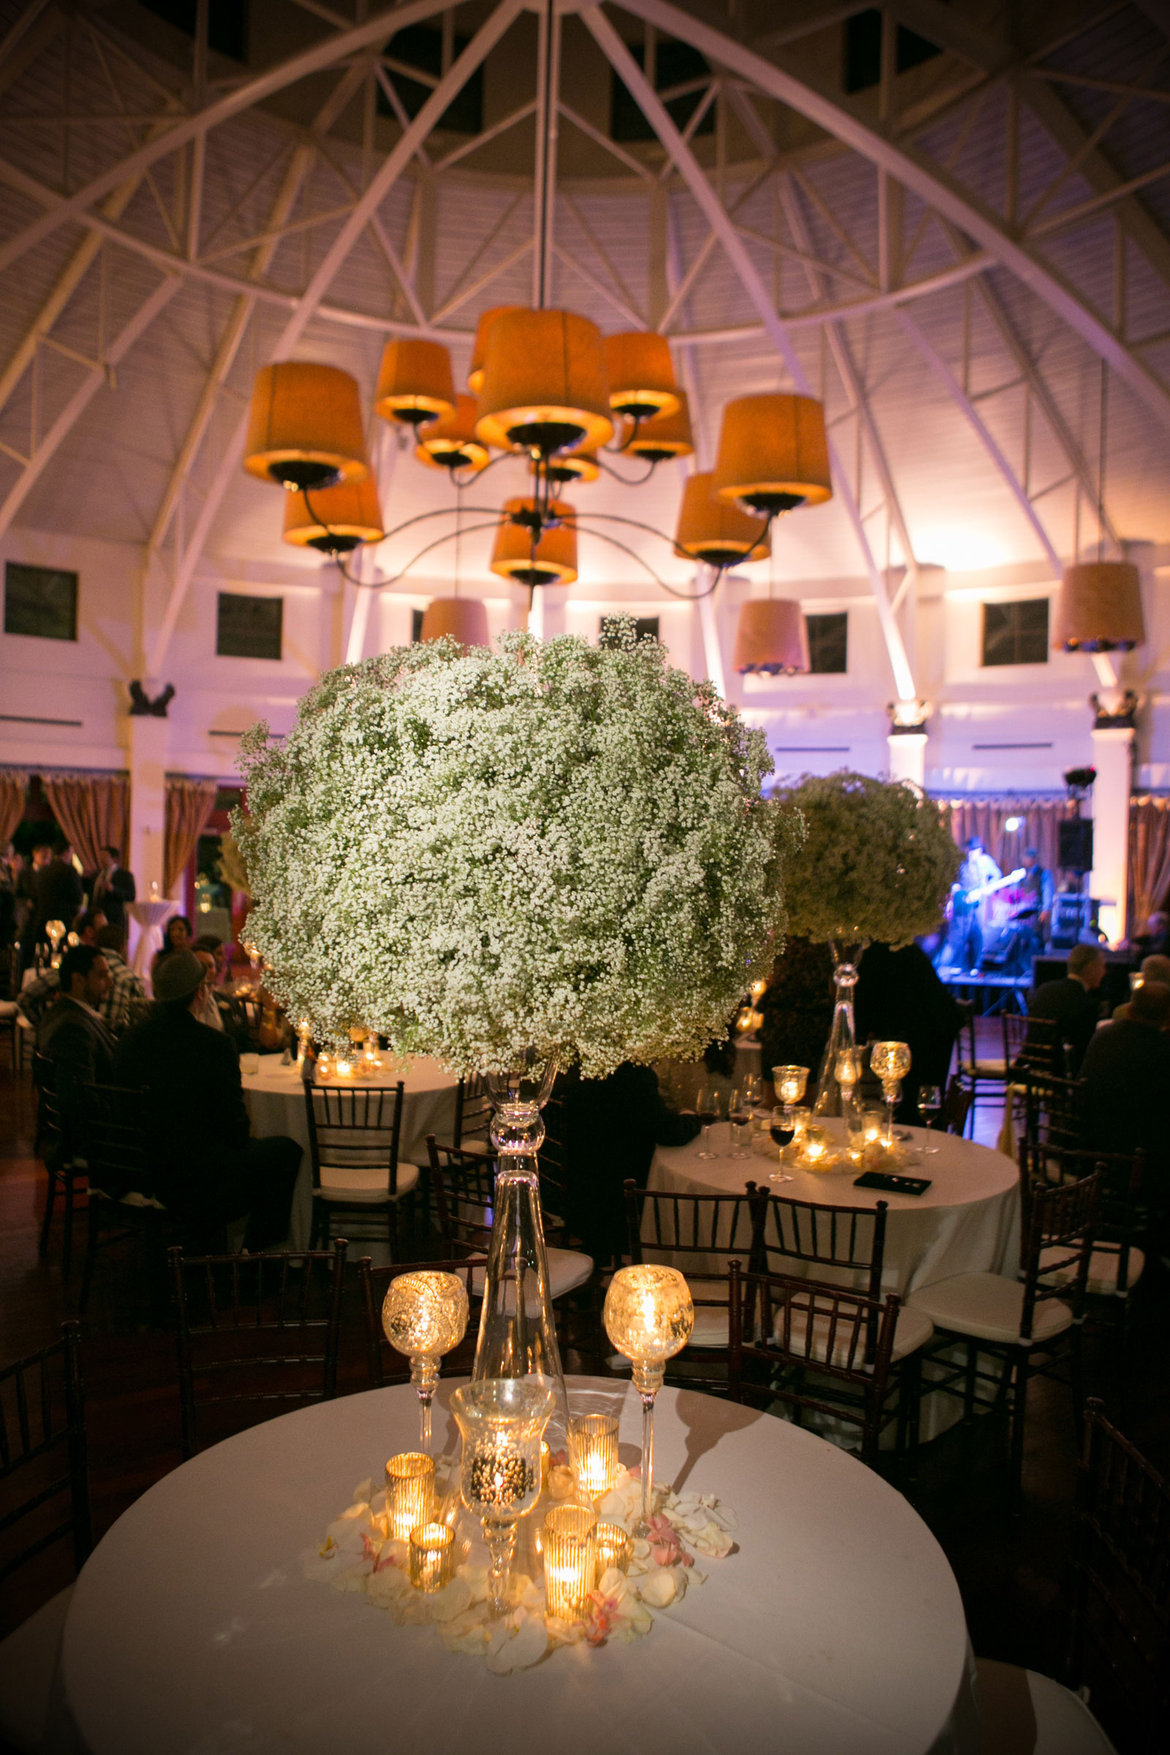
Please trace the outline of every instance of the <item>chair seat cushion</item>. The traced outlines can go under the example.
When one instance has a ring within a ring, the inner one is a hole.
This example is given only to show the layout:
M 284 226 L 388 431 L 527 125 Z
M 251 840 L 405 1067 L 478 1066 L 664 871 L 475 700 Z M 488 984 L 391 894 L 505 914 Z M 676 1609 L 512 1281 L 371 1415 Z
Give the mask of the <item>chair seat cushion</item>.
M 1116 1246 L 1100 1245 L 1091 1253 L 1086 1290 L 1095 1295 L 1111 1295 L 1117 1292 L 1119 1253 Z M 1143 1273 L 1145 1264 L 1145 1253 L 1135 1246 L 1129 1249 L 1127 1291 L 1133 1288 Z M 1058 1260 L 1068 1253 L 1057 1246 L 1041 1252 L 1041 1267 L 1045 1267 L 1045 1258 Z M 1053 1275 L 1055 1283 L 1069 1283 L 1073 1277 L 1072 1271 L 1057 1269 Z
M 0 1021 L 10 1021 L 18 1016 L 19 1010 L 17 1002 L 9 1000 L 0 1000 Z
M 1006 1080 L 1008 1068 L 1006 1060 L 993 1058 L 974 1062 L 966 1061 L 960 1062 L 960 1071 L 964 1076 L 991 1079 Z
M 323 1200 L 376 1205 L 385 1203 L 388 1198 L 398 1199 L 413 1191 L 418 1184 L 420 1172 L 418 1166 L 400 1160 L 397 1167 L 397 1193 L 391 1198 L 387 1192 L 387 1173 L 385 1167 L 354 1167 L 322 1166 L 319 1196 Z
M 594 1264 L 592 1258 L 580 1252 L 550 1247 L 546 1250 L 551 1297 L 555 1300 L 587 1283 L 592 1276 Z M 485 1267 L 475 1266 L 471 1278 L 471 1291 L 474 1298 L 483 1299 L 486 1274 Z M 461 1264 L 456 1262 L 451 1265 L 457 1272 Z M 477 1261 L 483 1258 L 470 1258 Z
M 0 1741 L 22 1754 L 46 1749 L 51 1701 L 65 1623 L 73 1589 L 72 1585 L 59 1592 L 0 1643 Z
M 839 1329 L 832 1359 L 827 1359 L 829 1322 L 826 1317 L 818 1316 L 815 1320 L 811 1351 L 804 1354 L 804 1325 L 794 1320 L 792 1327 L 793 1343 L 796 1352 L 819 1363 L 828 1362 L 839 1368 L 848 1367 L 848 1329 L 843 1325 Z M 891 1361 L 897 1362 L 923 1346 L 933 1335 L 933 1324 L 923 1313 L 904 1303 L 899 1309 Z M 778 1345 L 782 1330 L 779 1318 L 773 1333 Z M 854 1362 L 861 1363 L 859 1356 Z
M 1116 1749 L 1079 1696 L 1047 1676 L 1007 1664 L 978 1658 L 976 1672 L 981 1728 L 980 1755 L 1116 1755 Z
M 911 1294 L 907 1304 L 930 1318 L 936 1328 L 1002 1344 L 1019 1339 L 1024 1287 L 1019 1281 L 987 1272 L 956 1276 L 919 1289 Z M 1055 1337 L 1072 1325 L 1072 1311 L 1060 1299 L 1048 1299 L 1035 1305 L 1032 1340 L 1041 1342 Z

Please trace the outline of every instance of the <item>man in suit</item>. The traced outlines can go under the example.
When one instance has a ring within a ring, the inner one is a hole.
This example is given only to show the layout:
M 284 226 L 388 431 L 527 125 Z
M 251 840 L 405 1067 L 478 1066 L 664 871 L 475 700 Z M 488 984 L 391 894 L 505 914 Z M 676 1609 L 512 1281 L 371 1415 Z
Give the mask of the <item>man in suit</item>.
M 136 899 L 136 884 L 132 873 L 121 865 L 119 850 L 112 845 L 102 848 L 103 863 L 92 880 L 91 908 L 101 908 L 110 924 L 116 926 L 124 926 L 126 904 Z
M 111 978 L 103 953 L 93 945 L 79 945 L 66 951 L 59 966 L 59 994 L 44 1014 L 37 1033 L 37 1049 L 50 1063 L 52 1083 L 61 1116 L 62 1146 L 70 1157 L 79 1149 L 84 1085 L 91 1082 L 108 1083 L 112 1077 L 115 1040 L 98 1009 L 108 993 Z
M 36 869 L 33 882 L 34 911 L 25 966 L 32 961 L 34 945 L 46 941 L 45 927 L 50 920 L 60 920 L 68 926 L 84 906 L 84 891 L 81 878 L 68 858 L 67 847 Z
M 223 1227 L 229 1220 L 249 1215 L 243 1243 L 251 1251 L 273 1248 L 287 1238 L 292 1195 L 303 1150 L 296 1141 L 282 1136 L 253 1141 L 242 1091 L 238 1055 L 228 1038 L 197 1020 L 205 967 L 191 950 L 181 948 L 160 963 L 153 983 L 156 1002 L 145 1020 L 130 1029 L 118 1045 L 114 1066 L 117 1083 L 146 1090 L 156 1195 L 177 1218 L 190 1248 L 198 1252 L 221 1248 Z
M 1107 972 L 1104 954 L 1098 945 L 1078 944 L 1070 951 L 1065 978 L 1043 984 L 1034 990 L 1028 1001 L 1029 1016 L 1050 1021 L 1055 1027 L 1055 1034 L 1069 1046 L 1069 1074 L 1074 1077 L 1079 1075 L 1082 1060 L 1100 1021 L 1102 1008 L 1097 992 Z

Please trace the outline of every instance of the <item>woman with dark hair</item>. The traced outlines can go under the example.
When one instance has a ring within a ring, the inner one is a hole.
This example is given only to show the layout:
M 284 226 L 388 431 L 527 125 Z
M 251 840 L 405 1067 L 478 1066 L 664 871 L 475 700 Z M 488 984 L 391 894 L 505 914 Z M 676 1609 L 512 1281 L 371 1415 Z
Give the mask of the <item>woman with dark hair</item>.
M 151 977 L 153 982 L 160 964 L 180 950 L 189 950 L 193 934 L 190 920 L 184 915 L 175 915 L 170 918 L 165 928 L 163 945 L 154 957 L 151 967 Z

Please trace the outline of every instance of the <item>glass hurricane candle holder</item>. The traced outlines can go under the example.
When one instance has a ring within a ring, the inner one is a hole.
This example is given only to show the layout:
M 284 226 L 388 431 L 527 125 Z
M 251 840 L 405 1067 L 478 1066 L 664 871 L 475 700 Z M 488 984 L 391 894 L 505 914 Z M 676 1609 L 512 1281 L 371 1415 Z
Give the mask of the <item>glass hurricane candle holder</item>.
M 634 1383 L 643 1405 L 642 1485 L 643 1489 L 642 1516 L 633 1533 L 645 1535 L 653 1509 L 653 1413 L 655 1397 L 664 1380 L 665 1362 L 686 1347 L 694 1327 L 694 1306 L 685 1277 L 675 1269 L 655 1264 L 640 1264 L 619 1269 L 614 1275 L 605 1298 L 603 1321 L 609 1339 L 615 1350 L 632 1361 Z
M 410 1532 L 410 1577 L 412 1586 L 426 1594 L 437 1592 L 450 1582 L 454 1576 L 455 1537 L 453 1529 L 445 1522 L 421 1524 Z
M 569 1445 L 575 1474 L 582 1491 L 588 1496 L 595 1499 L 608 1492 L 616 1477 L 618 1466 L 618 1416 L 601 1413 L 590 1413 L 569 1418 Z
M 611 1568 L 616 1568 L 623 1573 L 627 1573 L 633 1554 L 632 1539 L 621 1525 L 609 1522 L 599 1522 L 595 1533 L 599 1577 Z
M 489 1596 L 495 1618 L 506 1614 L 510 1568 L 515 1545 L 516 1523 L 537 1502 L 541 1483 L 540 1440 L 554 1406 L 554 1392 L 537 1377 L 519 1378 L 484 1378 L 459 1387 L 452 1395 L 451 1406 L 462 1437 L 460 1489 L 465 1507 L 480 1519 L 489 1553 Z
M 434 1490 L 434 1460 L 418 1451 L 393 1455 L 385 1465 L 387 1510 L 391 1535 L 404 1542 L 408 1541 L 412 1530 L 429 1522 L 432 1518 Z
M 382 1307 L 382 1327 L 390 1345 L 410 1358 L 411 1382 L 418 1394 L 420 1417 L 420 1451 L 430 1452 L 432 1429 L 431 1411 L 433 1394 L 439 1378 L 439 1359 L 463 1341 L 469 1318 L 469 1304 L 465 1282 L 456 1274 L 435 1269 L 399 1275 L 390 1282 Z
M 911 1053 L 907 1043 L 894 1041 L 880 1041 L 873 1044 L 870 1060 L 871 1068 L 881 1081 L 886 1107 L 886 1120 L 884 1142 L 887 1152 L 893 1149 L 893 1114 L 898 1098 L 901 1082 L 911 1065 Z
M 829 1139 L 825 1130 L 819 1126 L 811 1125 L 805 1129 L 800 1149 L 801 1159 L 804 1167 L 817 1171 L 824 1169 L 829 1155 Z
M 596 1514 L 591 1508 L 565 1504 L 553 1507 L 544 1519 L 542 1548 L 544 1565 L 547 1614 L 558 1619 L 571 1621 L 580 1615 L 597 1577 Z

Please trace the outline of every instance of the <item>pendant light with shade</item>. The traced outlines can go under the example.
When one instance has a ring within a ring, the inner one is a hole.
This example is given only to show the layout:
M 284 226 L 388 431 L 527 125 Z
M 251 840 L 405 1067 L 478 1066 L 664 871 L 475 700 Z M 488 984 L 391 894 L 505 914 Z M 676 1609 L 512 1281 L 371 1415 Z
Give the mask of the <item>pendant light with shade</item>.
M 1109 560 L 1104 559 L 1108 366 L 1102 360 L 1100 396 L 1098 490 L 1096 511 L 1098 532 L 1096 560 L 1077 561 L 1065 567 L 1057 597 L 1052 639 L 1053 649 L 1091 654 L 1131 650 L 1146 639 L 1139 570 L 1125 559 Z

